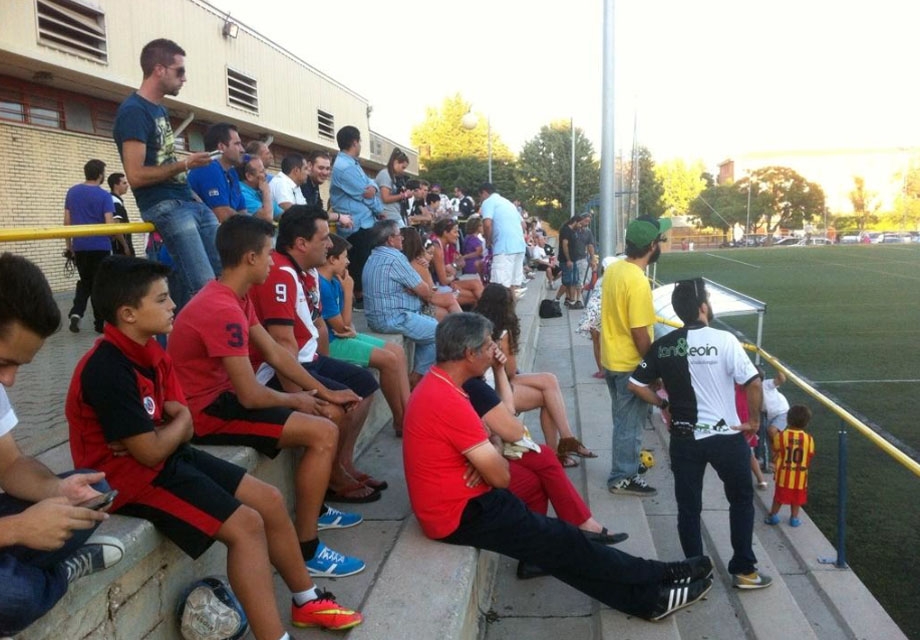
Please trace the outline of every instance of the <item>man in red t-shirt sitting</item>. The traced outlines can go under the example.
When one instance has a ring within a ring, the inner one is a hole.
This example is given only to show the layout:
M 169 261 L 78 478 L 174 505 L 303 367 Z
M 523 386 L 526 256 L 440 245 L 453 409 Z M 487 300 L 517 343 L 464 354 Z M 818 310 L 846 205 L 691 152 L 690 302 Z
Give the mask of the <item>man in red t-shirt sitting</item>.
M 590 540 L 575 526 L 528 510 L 522 501 L 507 490 L 510 479 L 508 461 L 502 457 L 500 442 L 492 443 L 462 386 L 468 379 L 483 375 L 492 363 L 494 347 L 491 322 L 476 313 L 451 314 L 438 325 L 436 336 L 437 362 L 412 393 L 405 416 L 403 455 L 405 473 L 411 505 L 425 535 L 437 541 L 491 550 L 534 565 L 601 602 L 626 613 L 656 621 L 702 598 L 711 588 L 712 563 L 706 555 L 671 563 L 638 558 Z
M 313 378 L 285 348 L 275 342 L 259 322 L 248 294 L 250 287 L 266 280 L 271 266 L 272 223 L 250 216 L 232 216 L 218 228 L 216 243 L 223 267 L 222 276 L 209 282 L 179 313 L 166 349 L 176 364 L 176 371 L 192 412 L 195 435 L 193 442 L 203 444 L 249 446 L 272 458 L 283 448 L 305 447 L 296 469 L 295 525 L 303 554 L 311 575 L 343 577 L 364 570 L 364 562 L 330 550 L 318 538 L 318 520 L 337 448 L 338 430 L 333 422 L 319 414 L 328 404 L 346 406 L 362 399 L 349 389 L 332 391 Z M 258 383 L 250 359 L 250 343 L 273 368 L 296 383 L 303 391 L 279 392 Z
M 257 316 L 271 337 L 297 358 L 303 368 L 328 389 L 349 389 L 363 399 L 347 411 L 338 409 L 335 415 L 327 415 L 339 428 L 338 450 L 330 480 L 327 502 L 366 503 L 378 500 L 388 484 L 356 469 L 353 459 L 355 444 L 368 415 L 373 397 L 379 386 L 371 373 L 365 369 L 321 354 L 320 350 L 328 352 L 328 334 L 322 315 L 316 267 L 325 263 L 327 251 L 332 244 L 329 238 L 328 214 L 321 209 L 294 204 L 280 217 L 276 249 L 272 254 L 272 266 L 267 280 L 252 287 L 250 294 Z M 277 372 L 257 354 L 251 354 L 258 381 L 280 391 L 296 392 L 302 390 L 296 383 Z

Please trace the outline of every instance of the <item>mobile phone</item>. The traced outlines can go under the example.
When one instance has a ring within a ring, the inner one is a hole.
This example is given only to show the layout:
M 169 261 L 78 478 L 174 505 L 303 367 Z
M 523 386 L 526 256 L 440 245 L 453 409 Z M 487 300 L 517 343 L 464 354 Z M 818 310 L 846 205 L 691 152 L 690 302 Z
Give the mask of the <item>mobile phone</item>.
M 110 505 L 114 500 L 118 493 L 118 490 L 111 490 L 107 492 L 76 505 L 76 506 L 95 510 L 99 510 Z
M 220 158 L 218 157 L 222 156 L 222 151 L 218 150 L 214 150 L 214 151 L 209 152 L 209 156 L 213 159 Z

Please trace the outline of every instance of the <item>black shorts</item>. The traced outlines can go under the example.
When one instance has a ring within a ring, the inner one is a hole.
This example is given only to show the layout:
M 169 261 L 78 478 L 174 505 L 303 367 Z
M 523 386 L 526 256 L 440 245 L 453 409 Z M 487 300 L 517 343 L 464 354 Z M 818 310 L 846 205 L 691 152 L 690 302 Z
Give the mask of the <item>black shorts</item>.
M 193 418 L 196 434 L 192 441 L 198 444 L 240 446 L 248 446 L 271 458 L 276 457 L 280 451 L 279 442 L 284 426 L 294 410 L 283 407 L 275 407 L 260 409 L 248 409 L 241 405 L 236 395 L 231 392 L 223 392 L 214 402 Z
M 332 390 L 350 389 L 363 398 L 369 397 L 379 389 L 379 385 L 373 375 L 366 369 L 341 360 L 318 355 L 317 359 L 310 363 L 302 363 L 303 368 L 326 387 Z M 276 373 L 266 386 L 276 390 L 281 390 L 281 385 Z
M 183 445 L 167 459 L 165 465 L 150 487 L 135 499 L 118 510 L 120 514 L 138 517 L 151 521 L 157 529 L 171 540 L 193 559 L 198 557 L 211 546 L 220 527 L 227 521 L 242 503 L 234 496 L 247 470 L 188 445 Z

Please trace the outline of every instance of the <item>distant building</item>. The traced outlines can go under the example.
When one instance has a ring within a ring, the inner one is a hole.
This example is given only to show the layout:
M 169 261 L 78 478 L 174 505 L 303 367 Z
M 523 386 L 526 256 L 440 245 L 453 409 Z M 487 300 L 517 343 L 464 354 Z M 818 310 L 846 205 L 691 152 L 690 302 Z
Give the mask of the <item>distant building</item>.
M 0 228 L 61 225 L 65 189 L 82 179 L 82 165 L 91 157 L 105 161 L 109 172 L 123 171 L 111 133 L 117 105 L 141 84 L 140 50 L 148 41 L 161 37 L 174 40 L 187 51 L 189 81 L 177 97 L 166 100 L 176 130 L 188 122 L 176 142 L 185 151 L 203 151 L 203 133 L 211 123 L 224 121 L 236 124 L 245 143 L 254 139 L 271 140 L 277 164 L 290 151 L 306 152 L 320 148 L 336 152 L 335 131 L 347 124 L 359 127 L 365 141 L 360 161 L 370 175 L 385 166 L 394 145 L 404 149 L 410 157 L 409 173 L 418 173 L 418 154 L 369 129 L 372 108 L 368 100 L 203 0 L 3 0 L 0 27 L 0 197 Z M 63 240 L 0 243 L 0 249 L 25 255 L 39 264 L 57 291 L 71 287 L 63 273 Z M 126 200 L 134 220 L 140 220 L 130 193 Z
M 783 166 L 793 169 L 808 181 L 818 183 L 825 192 L 827 205 L 832 214 L 850 214 L 854 211 L 848 195 L 854 188 L 854 176 L 864 177 L 866 189 L 877 194 L 880 211 L 889 211 L 894 208 L 897 197 L 903 190 L 905 174 L 920 148 L 898 148 L 799 150 L 791 150 L 747 153 L 730 158 L 719 164 L 718 184 L 723 184 L 743 179 L 752 171 L 770 166 Z

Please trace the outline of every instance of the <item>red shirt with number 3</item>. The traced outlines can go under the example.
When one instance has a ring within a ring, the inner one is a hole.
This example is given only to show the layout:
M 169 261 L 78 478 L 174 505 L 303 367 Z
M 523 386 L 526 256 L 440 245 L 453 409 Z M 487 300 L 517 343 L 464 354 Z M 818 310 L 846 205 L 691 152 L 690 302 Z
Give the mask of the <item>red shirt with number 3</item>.
M 168 339 L 167 351 L 172 358 L 183 390 L 186 395 L 193 416 L 197 415 L 213 402 L 221 393 L 234 390 L 233 384 L 222 362 L 222 358 L 236 356 L 249 358 L 249 327 L 260 324 L 249 296 L 241 298 L 231 289 L 216 280 L 211 280 L 193 297 L 177 317 L 173 330 Z

